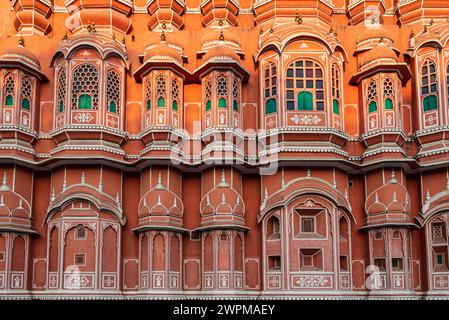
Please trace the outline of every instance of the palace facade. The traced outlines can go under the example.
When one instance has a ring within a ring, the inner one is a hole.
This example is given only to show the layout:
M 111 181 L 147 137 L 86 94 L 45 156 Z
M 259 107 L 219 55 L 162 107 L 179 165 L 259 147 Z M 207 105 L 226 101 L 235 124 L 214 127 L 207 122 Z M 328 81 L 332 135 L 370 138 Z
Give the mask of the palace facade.
M 0 5 L 0 298 L 164 298 L 168 297 L 303 298 L 449 298 L 449 43 L 449 2 L 433 0 L 37 0 L 9 0 Z

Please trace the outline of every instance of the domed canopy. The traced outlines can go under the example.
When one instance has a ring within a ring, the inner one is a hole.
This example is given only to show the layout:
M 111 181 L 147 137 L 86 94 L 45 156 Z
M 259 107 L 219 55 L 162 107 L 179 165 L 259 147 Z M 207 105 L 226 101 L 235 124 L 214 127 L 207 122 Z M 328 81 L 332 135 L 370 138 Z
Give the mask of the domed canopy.
M 137 82 L 141 82 L 143 77 L 149 72 L 154 69 L 165 69 L 163 68 L 171 69 L 184 78 L 184 80 L 188 79 L 192 76 L 183 66 L 184 61 L 186 58 L 183 54 L 183 50 L 182 46 L 166 40 L 165 33 L 162 33 L 157 39 L 153 35 L 148 41 L 144 51 L 144 55 L 140 57 L 143 64 L 135 71 L 133 75 Z
M 21 43 L 16 47 L 9 47 L 0 53 L 0 68 L 18 68 L 37 77 L 39 80 L 46 81 L 47 77 L 41 72 L 41 68 L 39 60 L 32 52 L 27 49 Z
M 182 218 L 184 209 L 182 199 L 177 194 L 165 187 L 162 183 L 161 175 L 159 172 L 157 185 L 151 189 L 140 199 L 138 207 L 139 225 L 135 230 L 140 231 L 151 229 L 164 229 L 180 231 L 184 231 Z
M 31 208 L 28 201 L 8 186 L 6 180 L 6 173 L 3 178 L 3 182 L 0 188 L 0 231 L 4 230 L 9 231 L 31 233 L 37 233 L 32 229 Z
M 396 180 L 394 171 L 392 171 L 389 181 L 377 189 L 368 196 L 365 202 L 365 210 L 367 215 L 365 228 L 367 227 L 383 225 L 412 225 L 410 217 L 410 197 L 406 188 Z
M 381 40 L 376 46 L 362 54 L 359 61 L 359 72 L 352 77 L 349 84 L 358 85 L 362 79 L 369 77 L 379 72 L 396 72 L 401 80 L 403 85 L 411 78 L 411 73 L 407 64 L 399 62 L 396 52 Z
M 363 69 L 367 64 L 376 62 L 377 60 L 381 60 L 381 58 L 383 62 L 388 62 L 393 63 L 398 62 L 398 59 L 396 53 L 389 47 L 382 42 L 379 43 L 379 44 L 371 49 L 365 53 L 363 53 L 360 62 L 360 69 Z
M 244 219 L 245 206 L 242 198 L 238 191 L 226 182 L 224 171 L 222 171 L 222 175 L 221 182 L 208 192 L 205 195 L 202 199 L 200 205 L 200 212 L 202 216 L 201 225 L 201 229 L 207 229 L 220 227 L 246 229 Z

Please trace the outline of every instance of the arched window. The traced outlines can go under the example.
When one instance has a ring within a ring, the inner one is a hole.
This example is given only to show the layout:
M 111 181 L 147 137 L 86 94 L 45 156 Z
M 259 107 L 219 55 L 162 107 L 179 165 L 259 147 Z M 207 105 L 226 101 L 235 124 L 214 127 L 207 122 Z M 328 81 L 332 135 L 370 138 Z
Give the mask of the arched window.
M 66 100 L 66 92 L 67 88 L 66 77 L 66 73 L 65 69 L 60 69 L 57 76 L 57 93 L 56 95 L 57 99 L 56 103 L 57 103 L 58 112 L 60 113 L 64 112 L 65 108 Z
M 227 107 L 228 87 L 228 80 L 224 75 L 220 75 L 217 80 L 217 86 L 216 90 L 217 90 L 218 103 L 218 107 L 221 108 L 225 108 Z
M 426 60 L 422 66 L 421 83 L 421 93 L 423 101 L 423 107 L 424 111 L 428 111 L 433 110 L 438 108 L 437 97 L 437 78 L 436 67 L 434 62 L 430 60 Z
M 337 64 L 333 62 L 332 66 L 331 75 L 331 80 L 332 86 L 331 90 L 332 96 L 332 109 L 334 114 L 340 115 L 340 111 L 341 91 L 340 86 L 341 82 L 340 75 L 340 71 Z
M 264 77 L 265 75 L 264 88 L 264 97 L 266 113 L 267 114 L 275 113 L 276 111 L 277 84 L 277 70 L 276 65 L 271 61 L 266 67 Z
M 86 239 L 86 229 L 83 225 L 79 225 L 76 227 L 75 238 L 76 239 L 80 240 L 82 239 Z
M 391 99 L 392 98 L 387 98 L 385 101 L 384 106 L 386 110 L 393 110 L 393 103 Z
M 72 91 L 72 109 L 98 109 L 99 91 L 99 76 L 97 68 L 91 64 L 82 64 L 77 67 L 73 70 Z
M 106 100 L 107 110 L 110 112 L 119 114 L 120 98 L 120 78 L 118 73 L 113 70 L 108 70 L 106 78 L 107 78 L 106 89 Z
M 268 114 L 275 113 L 276 111 L 276 100 L 275 98 L 271 98 L 267 100 L 265 104 L 265 113 Z
M 151 97 L 151 78 L 147 77 L 149 78 L 146 78 L 145 87 L 145 99 L 146 109 L 147 111 L 151 110 Z
M 78 109 L 92 109 L 92 99 L 89 95 L 85 94 L 81 94 L 83 95 L 80 95 L 78 105 Z
M 209 78 L 208 77 L 205 81 L 204 90 L 205 112 L 209 111 L 212 109 L 212 105 L 211 101 L 212 97 L 212 86 L 211 82 Z
M 161 96 L 161 97 L 158 98 L 157 103 L 157 107 L 161 107 L 161 108 L 165 107 L 165 98 Z
M 226 103 L 226 99 L 224 98 L 220 98 L 218 102 L 218 107 L 221 108 L 225 108 L 227 107 Z
M 239 79 L 235 78 L 233 81 L 233 90 L 232 88 L 233 101 L 232 106 L 233 104 L 233 109 L 236 113 L 237 112 L 239 111 L 240 99 L 240 83 Z
M 367 89 L 367 95 L 368 109 L 368 113 L 376 112 L 377 110 L 377 101 L 378 95 L 377 88 L 377 84 L 375 81 L 371 81 L 368 86 Z
M 4 104 L 7 106 L 13 106 L 14 104 L 14 100 L 15 82 L 13 76 L 9 75 L 7 78 L 4 85 L 4 95 L 5 99 Z
M 297 96 L 297 100 L 298 110 L 313 110 L 313 95 L 311 92 L 307 91 L 300 91 Z
M 267 235 L 268 239 L 279 239 L 280 237 L 280 222 L 278 218 L 274 216 L 271 216 L 267 223 Z
M 296 105 L 298 110 L 315 110 L 320 111 L 324 110 L 324 84 L 323 71 L 317 63 L 309 60 L 299 60 L 290 64 L 287 70 L 286 78 L 287 110 L 294 110 Z
M 395 90 L 393 80 L 390 78 L 385 78 L 383 82 L 383 97 L 385 98 L 384 102 L 384 106 L 385 110 L 393 110 L 394 108 L 393 102 L 392 98 L 393 98 L 395 94 Z
M 172 80 L 172 86 L 171 90 L 172 100 L 172 108 L 174 111 L 178 111 L 178 107 L 180 102 L 180 88 L 179 81 L 175 78 L 173 79 Z
M 157 103 L 157 107 L 161 107 L 162 108 L 166 106 L 165 101 L 166 101 L 165 97 L 166 97 L 167 90 L 166 79 L 164 75 L 163 74 L 159 74 L 156 79 L 156 91 Z
M 21 107 L 26 110 L 30 110 L 31 109 L 32 91 L 32 84 L 29 78 L 23 78 L 22 80 L 21 93 Z

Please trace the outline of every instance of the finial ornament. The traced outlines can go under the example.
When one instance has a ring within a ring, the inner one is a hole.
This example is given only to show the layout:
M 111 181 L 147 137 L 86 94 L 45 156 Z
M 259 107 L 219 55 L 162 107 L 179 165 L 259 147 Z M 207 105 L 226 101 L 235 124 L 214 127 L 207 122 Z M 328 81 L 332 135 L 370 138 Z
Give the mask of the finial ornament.
M 52 203 L 55 199 L 55 190 L 53 186 L 51 197 L 51 198 Z
M 166 28 L 166 24 L 165 20 L 163 20 L 161 26 L 164 31 Z
M 1 191 L 5 191 L 9 190 L 9 187 L 7 185 L 7 175 L 5 170 L 4 172 L 2 186 L 0 188 Z
M 21 34 L 18 40 L 18 42 L 19 46 L 25 47 L 23 46 L 25 46 L 25 42 L 23 37 Z
M 221 175 L 221 180 L 219 184 L 218 183 L 218 187 L 229 187 L 229 185 L 226 180 L 226 176 L 225 173 L 224 168 L 222 168 Z
M 428 24 L 424 25 L 423 33 L 425 33 L 429 30 L 427 30 L 427 25 Z
M 298 24 L 302 24 L 303 22 L 303 20 L 301 15 L 297 10 L 295 20 Z
M 426 202 L 430 201 L 430 193 L 428 189 L 427 188 L 426 195 Z
M 307 177 L 311 177 L 311 169 L 309 168 L 307 168 L 306 175 Z
M 63 42 L 64 41 L 68 40 L 68 36 L 67 32 L 65 32 L 62 38 Z
M 446 189 L 449 190 L 449 176 L 447 179 L 446 185 Z
M 430 26 L 434 25 L 434 21 L 433 17 L 430 21 L 429 26 Z
M 223 31 L 220 32 L 219 41 L 224 41 L 225 40 Z
M 125 47 L 126 43 L 126 39 L 124 35 L 123 34 L 122 43 Z
M 83 170 L 81 178 L 81 184 L 85 184 L 85 173 Z
M 164 189 L 164 187 L 162 183 L 162 176 L 160 171 L 159 170 L 157 183 L 156 188 L 156 189 L 160 190 Z
M 162 30 L 161 37 L 161 41 L 165 42 L 166 41 L 166 37 L 165 32 L 166 31 Z
M 223 26 L 224 22 L 223 24 L 223 20 L 224 19 L 220 18 L 218 24 L 219 26 Z
M 398 182 L 395 176 L 395 173 L 394 169 L 392 169 L 389 181 L 391 184 L 398 183 Z
M 115 43 L 116 39 L 116 35 L 114 32 L 112 35 L 112 39 Z

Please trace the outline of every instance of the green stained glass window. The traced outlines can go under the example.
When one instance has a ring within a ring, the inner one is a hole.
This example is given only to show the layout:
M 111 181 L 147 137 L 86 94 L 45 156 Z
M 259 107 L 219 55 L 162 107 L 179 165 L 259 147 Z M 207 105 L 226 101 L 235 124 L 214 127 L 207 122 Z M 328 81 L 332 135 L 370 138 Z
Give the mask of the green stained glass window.
M 333 113 L 339 115 L 340 115 L 340 110 L 339 101 L 335 99 L 334 99 L 332 104 L 333 108 Z
M 109 111 L 113 113 L 116 113 L 117 111 L 116 103 L 113 101 L 111 101 L 109 105 Z
M 13 97 L 11 95 L 7 95 L 9 96 L 6 96 L 5 103 L 6 106 L 13 106 Z
M 238 112 L 238 103 L 235 99 L 233 102 L 233 110 L 236 112 Z
M 165 98 L 163 97 L 159 97 L 157 101 L 157 107 L 165 107 Z
M 437 109 L 438 104 L 437 103 L 437 96 L 435 95 L 430 95 L 426 97 L 425 97 L 423 101 L 423 107 L 424 111 L 428 111 Z
M 172 105 L 172 109 L 176 111 L 178 111 L 178 102 L 177 101 L 173 101 Z
M 385 101 L 385 109 L 388 110 L 393 110 L 393 103 L 391 99 L 389 98 L 388 97 Z
M 268 114 L 275 113 L 276 111 L 276 99 L 272 98 L 266 101 L 265 109 L 265 113 Z
M 313 95 L 311 92 L 305 91 L 303 91 L 298 93 L 298 110 L 313 110 Z
M 211 102 L 209 99 L 206 103 L 206 111 L 210 111 L 212 106 L 211 107 Z
M 226 99 L 224 98 L 220 98 L 218 102 L 218 107 L 221 108 L 226 108 L 227 106 Z
M 30 101 L 28 99 L 24 98 L 23 100 L 22 98 L 21 106 L 23 109 L 30 110 L 31 106 L 30 105 Z
M 147 111 L 151 110 L 151 100 L 147 100 L 146 107 Z
M 377 110 L 377 103 L 374 101 L 373 101 L 369 103 L 368 111 L 369 113 L 376 112 Z
M 91 109 L 92 107 L 92 99 L 89 95 L 85 94 L 84 94 L 79 97 L 78 105 L 78 109 Z

